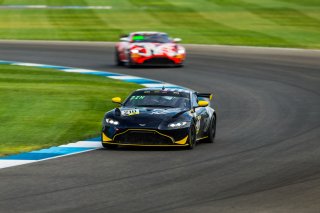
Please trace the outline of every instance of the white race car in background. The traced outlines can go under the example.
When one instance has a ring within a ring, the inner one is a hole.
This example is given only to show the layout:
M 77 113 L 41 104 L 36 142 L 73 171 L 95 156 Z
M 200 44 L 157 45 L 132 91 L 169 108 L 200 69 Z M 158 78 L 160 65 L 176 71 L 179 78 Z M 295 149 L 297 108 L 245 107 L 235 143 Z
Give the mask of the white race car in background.
M 169 65 L 182 66 L 186 56 L 186 52 L 184 47 L 178 44 L 182 39 L 177 38 L 173 39 L 169 38 L 167 34 L 162 32 L 134 32 L 120 38 L 120 42 L 116 44 L 115 52 L 116 64 L 119 65 L 123 65 L 125 64 L 130 67 L 136 65 Z

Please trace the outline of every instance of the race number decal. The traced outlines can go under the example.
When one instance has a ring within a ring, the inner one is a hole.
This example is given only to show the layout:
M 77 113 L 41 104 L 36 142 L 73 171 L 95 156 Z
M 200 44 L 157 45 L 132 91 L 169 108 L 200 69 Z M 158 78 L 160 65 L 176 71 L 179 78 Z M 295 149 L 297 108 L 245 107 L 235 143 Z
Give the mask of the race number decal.
M 137 109 L 130 109 L 126 110 L 122 110 L 121 113 L 122 116 L 131 116 L 139 114 L 139 110 Z

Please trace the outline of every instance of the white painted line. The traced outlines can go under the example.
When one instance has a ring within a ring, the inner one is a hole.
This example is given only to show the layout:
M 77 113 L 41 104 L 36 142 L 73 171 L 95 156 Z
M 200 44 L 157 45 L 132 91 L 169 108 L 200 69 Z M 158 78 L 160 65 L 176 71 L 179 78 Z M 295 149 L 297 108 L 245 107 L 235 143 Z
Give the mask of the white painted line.
M 320 49 L 310 49 L 283 47 L 273 47 L 251 46 L 240 46 L 228 45 L 206 44 L 184 44 L 184 46 L 192 48 L 194 47 L 205 48 L 210 49 L 214 51 L 219 50 L 228 50 L 233 52 L 237 50 L 245 51 L 241 49 L 255 49 L 261 51 L 272 51 L 277 50 L 281 51 L 285 53 L 288 51 L 297 51 L 297 54 L 303 52 L 305 53 L 303 54 L 320 54 Z M 16 40 L 0 39 L 0 42 L 11 44 L 10 43 L 20 44 L 18 43 L 27 44 L 25 43 L 34 44 L 45 44 L 70 45 L 74 45 L 93 46 L 114 47 L 114 45 L 118 42 L 108 42 L 86 41 L 78 41 L 56 40 L 55 41 L 49 40 Z
M 47 66 L 43 64 L 29 63 L 15 63 L 12 65 L 25 66 L 36 67 Z
M 144 78 L 135 76 L 125 75 L 123 76 L 109 76 L 109 78 L 111 78 L 119 80 L 135 79 L 146 79 Z
M 49 6 L 43 5 L 26 5 L 27 9 L 28 8 L 41 9 L 46 8 Z M 23 6 L 22 5 L 22 7 L 23 7 Z
M 98 72 L 94 70 L 82 69 L 71 68 L 69 69 L 60 69 L 65 72 L 80 73 L 89 73 Z
M 88 6 L 85 8 L 92 9 L 112 9 L 112 6 Z
M 79 142 L 71 143 L 63 145 L 58 146 L 60 147 L 74 147 L 89 148 L 102 148 L 101 142 L 80 141 Z
M 35 162 L 38 160 L 0 160 L 0 169 L 14 166 L 26 164 Z

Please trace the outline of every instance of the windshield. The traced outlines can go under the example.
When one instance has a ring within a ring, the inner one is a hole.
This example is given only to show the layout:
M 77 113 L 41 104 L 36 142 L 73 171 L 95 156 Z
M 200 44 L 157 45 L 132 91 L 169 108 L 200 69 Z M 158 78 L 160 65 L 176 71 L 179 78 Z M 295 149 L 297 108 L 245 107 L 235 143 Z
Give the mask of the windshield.
M 132 94 L 126 101 L 123 105 L 123 106 L 128 107 L 144 107 L 165 108 L 175 108 L 190 109 L 190 97 L 188 93 L 184 92 L 180 92 L 164 91 L 161 90 L 157 91 L 137 91 Z
M 171 41 L 168 36 L 169 35 L 163 34 L 136 34 L 132 36 L 132 42 L 135 43 L 143 42 L 158 43 L 167 43 L 171 42 Z

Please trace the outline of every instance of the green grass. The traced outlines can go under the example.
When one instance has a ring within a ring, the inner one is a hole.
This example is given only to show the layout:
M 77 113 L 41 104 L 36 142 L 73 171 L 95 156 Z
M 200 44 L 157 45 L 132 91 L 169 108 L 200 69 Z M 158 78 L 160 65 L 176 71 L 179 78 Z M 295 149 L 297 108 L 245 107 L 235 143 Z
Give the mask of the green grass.
M 0 5 L 17 4 L 74 5 L 109 5 L 114 8 L 110 10 L 13 10 L 1 9 L 0 14 L 0 39 L 28 39 L 51 40 L 75 40 L 98 41 L 116 41 L 120 33 L 142 30 L 156 30 L 168 32 L 174 37 L 181 37 L 185 43 L 219 44 L 238 45 L 293 47 L 310 48 L 320 48 L 320 0 L 314 0 L 185 0 L 68 0 L 0 0 Z
M 112 80 L 104 77 L 80 74 L 67 73 L 46 69 L 0 65 L 0 98 L 1 102 L 0 107 L 0 156 L 10 154 L 37 149 L 54 145 L 58 145 L 98 136 L 100 132 L 102 119 L 105 112 L 117 106 L 111 102 L 111 98 L 114 96 L 126 97 L 129 93 L 139 87 L 139 85 L 126 83 Z

